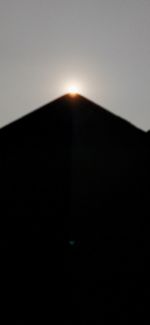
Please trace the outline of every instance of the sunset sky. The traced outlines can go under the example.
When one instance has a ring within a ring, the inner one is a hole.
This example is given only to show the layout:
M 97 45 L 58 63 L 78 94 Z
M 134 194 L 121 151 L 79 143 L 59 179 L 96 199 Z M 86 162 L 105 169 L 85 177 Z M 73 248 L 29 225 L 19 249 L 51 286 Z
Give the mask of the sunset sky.
M 81 94 L 145 130 L 150 129 L 150 0 L 37 0 L 0 0 L 0 127 L 5 125 L 46 103 L 68 92 L 71 87 L 76 87 Z

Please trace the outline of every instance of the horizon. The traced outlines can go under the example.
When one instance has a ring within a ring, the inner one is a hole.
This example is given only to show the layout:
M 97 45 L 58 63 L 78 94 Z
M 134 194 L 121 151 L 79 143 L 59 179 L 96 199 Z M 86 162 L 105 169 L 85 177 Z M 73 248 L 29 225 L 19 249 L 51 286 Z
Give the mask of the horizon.
M 24 118 L 29 117 L 38 111 L 42 110 L 42 109 L 46 108 L 50 105 L 56 104 L 56 103 L 64 100 L 68 101 L 69 99 L 72 103 L 77 101 L 81 98 L 83 100 L 92 103 L 90 104 L 96 106 L 97 109 L 103 110 L 108 113 L 111 115 L 109 116 L 114 116 L 119 119 L 126 122 L 127 123 L 135 128 L 140 130 L 141 131 L 146 133 L 150 131 L 150 130 L 144 131 L 146 130 L 143 130 L 136 125 L 124 118 L 110 111 L 106 108 L 105 107 L 100 105 L 89 98 L 82 95 L 83 94 L 78 93 L 74 94 L 70 93 L 66 93 L 61 96 L 56 98 L 49 102 L 44 103 L 40 106 L 31 111 L 28 112 L 12 121 L 9 122 L 1 127 L 0 126 L 0 130 L 2 130 L 10 126 L 11 126 L 17 122 L 22 121 Z
M 118 0 L 83 0 L 74 2 L 73 0 L 43 0 L 42 4 L 36 0 L 28 0 L 24 2 L 17 0 L 11 1 L 0 0 L 0 12 L 1 24 L 0 33 L 1 55 L 0 68 L 1 72 L 0 79 L 1 92 L 0 113 L 0 128 L 29 113 L 42 105 L 62 96 L 71 87 L 76 87 L 81 94 L 101 106 L 106 107 L 107 110 L 128 121 L 142 130 L 150 130 L 150 109 L 149 82 L 150 78 L 149 67 L 149 60 L 150 44 L 149 40 L 150 20 L 150 2 L 137 0 L 128 1 Z

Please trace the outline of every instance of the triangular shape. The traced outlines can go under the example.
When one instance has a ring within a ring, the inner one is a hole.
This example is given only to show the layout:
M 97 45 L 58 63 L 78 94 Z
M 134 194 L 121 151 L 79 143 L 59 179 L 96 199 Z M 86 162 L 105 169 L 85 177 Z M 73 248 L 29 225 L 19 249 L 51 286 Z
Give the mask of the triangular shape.
M 1 157 L 0 161 L 2 173 L 1 178 L 1 230 L 4 240 L 8 240 L 11 247 L 8 255 L 7 246 L 1 262 L 8 270 L 12 262 L 11 272 L 13 281 L 9 280 L 4 271 L 2 277 L 6 286 L 1 288 L 3 297 L 10 292 L 16 292 L 15 306 L 29 319 L 29 312 L 34 316 L 39 309 L 37 323 L 44 313 L 47 318 L 56 308 L 59 313 L 63 300 L 66 306 L 64 319 L 75 320 L 75 314 L 78 322 L 82 309 L 80 304 L 86 288 L 87 296 L 86 318 L 90 319 L 91 306 L 99 306 L 97 310 L 93 307 L 98 323 L 100 323 L 99 315 L 106 307 L 109 313 L 116 305 L 116 298 L 112 297 L 112 308 L 109 303 L 109 290 L 119 296 L 119 303 L 124 300 L 128 304 L 128 293 L 134 302 L 138 295 L 132 291 L 133 280 L 139 282 L 143 260 L 144 248 L 138 245 L 139 239 L 144 242 L 143 219 L 146 214 L 146 204 L 148 189 L 147 138 L 147 134 L 127 122 L 81 96 L 72 97 L 66 95 L 62 97 L 1 129 L 0 134 Z M 51 299 L 51 304 L 47 299 L 47 291 Z M 141 291 L 137 299 L 144 297 Z M 124 277 L 126 277 L 126 288 L 124 289 Z M 26 308 L 26 299 L 30 307 Z M 65 295 L 63 288 L 65 282 Z M 54 297 L 57 291 L 56 300 Z

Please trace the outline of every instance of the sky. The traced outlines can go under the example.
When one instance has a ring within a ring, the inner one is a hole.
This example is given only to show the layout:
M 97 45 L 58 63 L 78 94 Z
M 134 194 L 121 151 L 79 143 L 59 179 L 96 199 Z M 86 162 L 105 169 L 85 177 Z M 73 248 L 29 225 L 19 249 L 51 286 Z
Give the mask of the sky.
M 77 86 L 80 94 L 103 106 L 112 112 L 124 118 L 144 130 L 150 129 L 150 0 L 0 0 L 0 126 L 4 126 L 39 107 L 67 93 L 70 86 Z

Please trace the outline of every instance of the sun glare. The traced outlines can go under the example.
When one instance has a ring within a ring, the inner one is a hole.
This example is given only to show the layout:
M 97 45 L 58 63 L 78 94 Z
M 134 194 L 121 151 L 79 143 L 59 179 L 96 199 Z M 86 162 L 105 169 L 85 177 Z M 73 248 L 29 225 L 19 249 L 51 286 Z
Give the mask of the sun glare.
M 63 84 L 63 81 L 62 84 L 62 92 L 65 94 L 69 95 L 71 97 L 79 97 L 77 96 L 83 93 L 83 87 L 82 83 L 77 80 L 78 81 L 74 80 L 69 80 Z
M 70 96 L 74 96 L 73 97 L 77 95 L 79 91 L 78 92 L 78 87 L 74 85 L 70 86 L 68 89 L 68 94 L 69 92 Z

